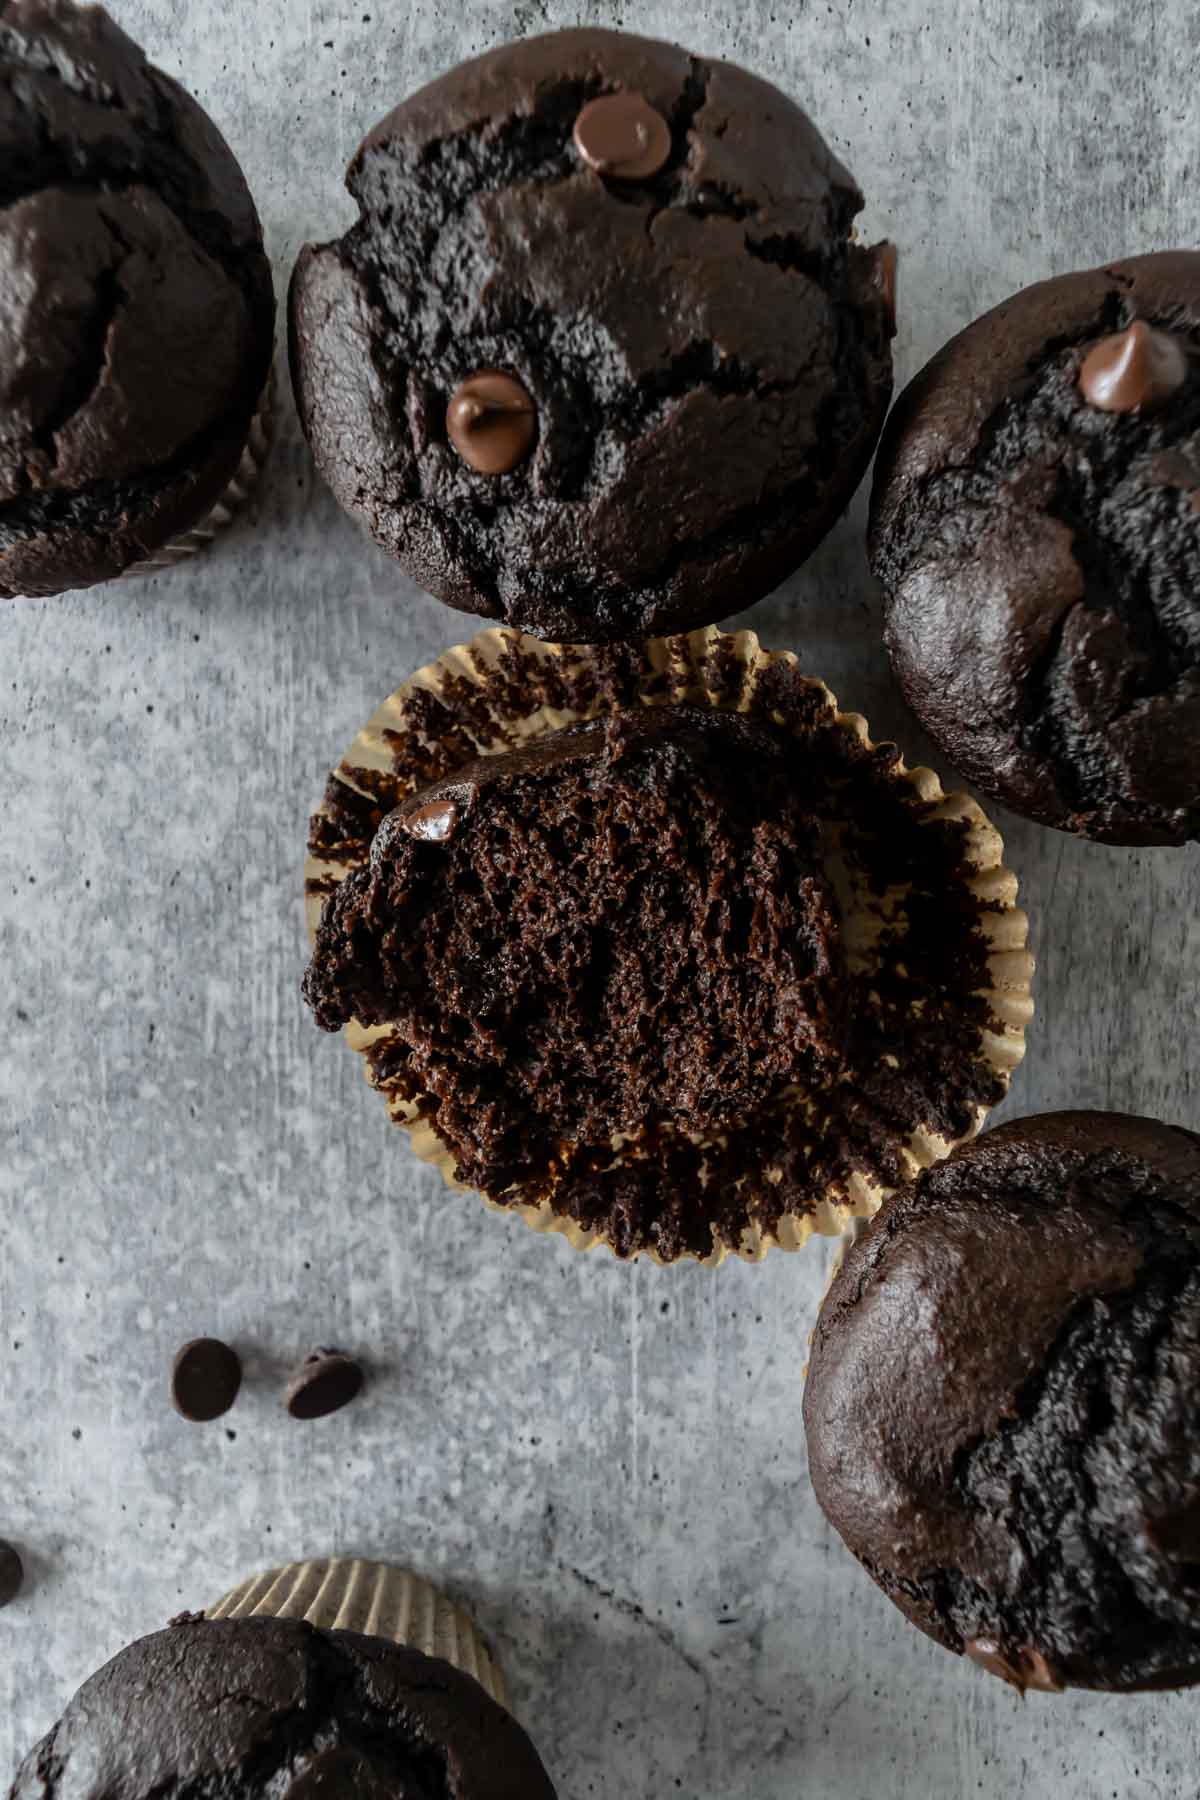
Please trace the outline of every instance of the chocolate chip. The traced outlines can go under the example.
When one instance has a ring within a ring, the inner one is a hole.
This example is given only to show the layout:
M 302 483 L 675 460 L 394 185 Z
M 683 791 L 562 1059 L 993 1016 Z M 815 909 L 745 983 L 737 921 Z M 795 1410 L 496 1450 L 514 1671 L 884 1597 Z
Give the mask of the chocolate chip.
M 401 827 L 411 836 L 422 841 L 439 842 L 446 840 L 451 834 L 458 818 L 458 810 L 453 800 L 447 798 L 433 801 L 408 813 L 401 814 Z
M 658 172 L 668 160 L 672 148 L 671 130 L 665 119 L 640 94 L 624 91 L 601 96 L 586 104 L 575 120 L 573 138 L 580 157 L 599 173 L 616 179 L 635 181 L 646 179 Z
M 240 1359 L 231 1347 L 214 1338 L 199 1338 L 184 1345 L 177 1354 L 172 1371 L 171 1397 L 176 1410 L 191 1422 L 206 1422 L 216 1419 L 231 1408 L 240 1388 L 242 1376 Z
M 305 1420 L 326 1416 L 345 1406 L 360 1393 L 364 1380 L 363 1368 L 355 1360 L 333 1349 L 319 1349 L 307 1357 L 289 1383 L 286 1396 L 287 1410 L 293 1418 Z
M 1125 331 L 1100 339 L 1082 361 L 1077 384 L 1086 403 L 1099 410 L 1124 413 L 1159 404 L 1184 384 L 1188 370 L 1187 351 L 1176 335 L 1154 329 L 1143 320 L 1135 320 Z
M 21 1559 L 15 1548 L 7 1542 L 0 1541 L 0 1608 L 6 1607 L 15 1599 L 23 1584 L 24 1572 Z
M 535 437 L 536 415 L 533 400 L 522 384 L 512 376 L 499 370 L 481 369 L 458 384 L 447 405 L 446 434 L 459 456 L 478 473 L 497 475 L 509 472 L 527 457 Z

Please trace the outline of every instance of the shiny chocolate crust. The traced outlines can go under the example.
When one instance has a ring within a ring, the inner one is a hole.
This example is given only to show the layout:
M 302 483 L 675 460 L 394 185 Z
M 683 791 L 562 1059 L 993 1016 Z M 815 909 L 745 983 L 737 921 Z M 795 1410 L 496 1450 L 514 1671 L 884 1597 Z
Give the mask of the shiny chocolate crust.
M 1044 824 L 1115 844 L 1177 844 L 1200 836 L 1200 251 L 1151 255 L 1044 282 L 1019 293 L 960 333 L 913 381 L 893 409 L 877 458 L 870 538 L 872 563 L 885 589 L 885 628 L 892 663 L 911 707 L 952 763 L 991 797 Z
M 322 1631 L 300 1622 L 269 1619 L 207 1621 L 196 1614 L 128 1647 L 86 1683 L 18 1773 L 9 1800 L 268 1800 L 554 1800 L 555 1791 L 526 1733 L 474 1680 L 444 1662 L 378 1638 Z
M 698 625 L 760 598 L 802 561 L 840 513 L 867 467 L 890 396 L 892 318 L 871 251 L 849 239 L 863 196 L 801 110 L 769 84 L 735 67 L 622 33 L 582 27 L 509 45 L 455 69 L 399 106 L 369 133 L 347 175 L 362 216 L 340 241 L 302 250 L 291 287 L 291 358 L 299 411 L 318 466 L 340 501 L 419 582 L 450 604 L 562 641 L 609 642 Z M 505 370 L 534 398 L 537 444 L 503 468 L 471 469 L 447 439 L 447 404 L 464 379 L 482 368 Z
M 939 1642 L 1022 1688 L 1088 1687 L 1121 1691 L 1182 1685 L 1200 1680 L 1200 1136 L 1149 1119 L 1101 1113 L 1060 1113 L 1020 1120 L 990 1131 L 885 1203 L 873 1225 L 851 1249 L 820 1310 L 804 1403 L 811 1475 L 820 1503 L 848 1546 L 906 1616 Z
M 48 594 L 112 578 L 196 524 L 212 507 L 237 469 L 273 353 L 274 298 L 259 222 L 239 167 L 214 125 L 178 83 L 156 70 L 99 6 L 75 7 L 66 0 L 3 0 L 0 4 L 0 597 Z

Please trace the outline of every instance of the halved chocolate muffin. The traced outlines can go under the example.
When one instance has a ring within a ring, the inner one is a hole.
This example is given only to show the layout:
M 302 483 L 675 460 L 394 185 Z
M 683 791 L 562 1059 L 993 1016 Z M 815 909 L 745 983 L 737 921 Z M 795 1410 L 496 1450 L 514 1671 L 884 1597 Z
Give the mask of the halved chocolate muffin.
M 492 629 L 420 671 L 383 703 L 331 778 L 311 829 L 306 881 L 314 953 L 304 989 L 321 1025 L 345 1031 L 419 1155 L 540 1231 L 563 1232 L 579 1250 L 603 1242 L 620 1256 L 756 1258 L 873 1210 L 886 1190 L 969 1134 L 1004 1090 L 1031 1011 L 1026 926 L 997 836 L 966 796 L 945 796 L 930 771 L 909 771 L 788 654 L 763 651 L 752 634 L 708 632 L 609 649 L 556 645 Z
M 782 1082 L 814 1075 L 837 1061 L 843 972 L 836 905 L 816 857 L 818 828 L 789 777 L 778 739 L 740 719 L 692 708 L 644 709 L 551 734 L 524 748 L 478 760 L 407 799 L 377 831 L 368 863 L 338 887 L 322 918 L 304 992 L 321 1026 L 334 1031 L 351 1021 L 390 1027 L 390 1050 L 376 1064 L 380 1079 L 434 1097 L 434 1127 L 455 1154 L 458 1178 L 499 1197 L 516 1181 L 543 1180 L 570 1149 L 649 1129 L 711 1130 L 761 1103 Z

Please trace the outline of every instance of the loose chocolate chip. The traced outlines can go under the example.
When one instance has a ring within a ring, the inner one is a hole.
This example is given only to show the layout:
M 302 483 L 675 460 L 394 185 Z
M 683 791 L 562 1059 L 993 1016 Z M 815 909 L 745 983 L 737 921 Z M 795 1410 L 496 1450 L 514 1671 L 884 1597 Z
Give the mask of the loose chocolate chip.
M 460 457 L 477 472 L 492 475 L 506 474 L 521 463 L 529 453 L 535 434 L 536 417 L 533 399 L 519 381 L 502 371 L 482 369 L 458 384 L 447 405 L 446 434 Z
M 657 173 L 669 158 L 672 146 L 671 131 L 665 119 L 640 94 L 624 91 L 601 96 L 587 103 L 576 118 L 573 135 L 578 154 L 600 174 L 621 180 L 642 181 Z
M 364 1374 L 361 1366 L 351 1358 L 333 1349 L 319 1349 L 308 1356 L 289 1384 L 286 1396 L 287 1410 L 293 1418 L 305 1420 L 318 1418 L 330 1414 L 346 1405 L 358 1395 L 363 1385 Z
M 241 1384 L 242 1374 L 240 1359 L 231 1347 L 214 1338 L 199 1338 L 184 1345 L 176 1356 L 172 1372 L 171 1397 L 176 1410 L 191 1422 L 210 1422 L 226 1413 L 234 1403 Z
M 402 827 L 410 836 L 423 841 L 440 842 L 446 840 L 451 834 L 458 819 L 458 810 L 453 801 L 448 798 L 434 801 L 401 816 Z
M 16 1597 L 22 1586 L 24 1574 L 21 1558 L 13 1546 L 6 1542 L 0 1540 L 0 1609 L 8 1606 Z
M 1155 405 L 1172 395 L 1186 380 L 1188 369 L 1187 351 L 1178 336 L 1154 329 L 1142 320 L 1135 320 L 1125 331 L 1100 339 L 1085 357 L 1079 371 L 1079 389 L 1087 404 L 1099 410 L 1124 413 Z

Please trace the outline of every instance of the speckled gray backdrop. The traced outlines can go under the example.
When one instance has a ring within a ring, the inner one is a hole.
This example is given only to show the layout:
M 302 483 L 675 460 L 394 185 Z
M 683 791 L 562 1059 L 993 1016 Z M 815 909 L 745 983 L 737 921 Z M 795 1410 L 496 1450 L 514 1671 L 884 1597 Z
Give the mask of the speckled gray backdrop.
M 713 1274 L 588 1260 L 454 1197 L 411 1160 L 343 1045 L 311 1029 L 296 994 L 304 950 L 299 891 L 305 820 L 326 770 L 379 699 L 416 666 L 475 627 L 407 586 L 315 484 L 289 408 L 258 513 L 210 558 L 180 573 L 51 601 L 7 605 L 0 616 L 0 1532 L 22 1545 L 32 1580 L 0 1622 L 0 1782 L 80 1680 L 123 1643 L 270 1561 L 337 1550 L 405 1559 L 466 1597 L 503 1649 L 519 1705 L 566 1798 L 959 1800 L 960 1796 L 1193 1796 L 1200 1762 L 1200 1699 L 1018 1698 L 907 1629 L 827 1530 L 807 1488 L 799 1409 L 802 1361 L 829 1248 Z M 657 32 L 753 64 L 808 104 L 869 195 L 865 227 L 902 245 L 900 376 L 974 314 L 1032 277 L 1195 238 L 1200 14 L 1191 0 L 1136 7 L 1112 0 L 798 0 L 602 5 L 474 0 L 118 0 L 120 21 L 208 105 L 246 166 L 282 287 L 301 240 L 338 232 L 352 215 L 340 173 L 363 131 L 398 98 L 446 66 L 503 38 L 585 18 Z M 1109 852 L 1002 819 L 1029 905 L 1040 962 L 1038 1021 L 1007 1112 L 1071 1103 L 1148 1111 L 1200 1127 L 1194 1048 L 1200 941 L 1200 852 Z M 888 680 L 862 554 L 863 495 L 816 560 L 749 620 L 912 752 L 925 753 Z M 166 1405 L 165 1378 L 176 1345 L 199 1331 L 224 1334 L 245 1352 L 249 1379 L 235 1412 L 215 1427 L 188 1427 Z M 315 1426 L 289 1423 L 279 1404 L 285 1366 L 314 1343 L 335 1341 L 370 1358 L 373 1385 L 361 1405 Z

